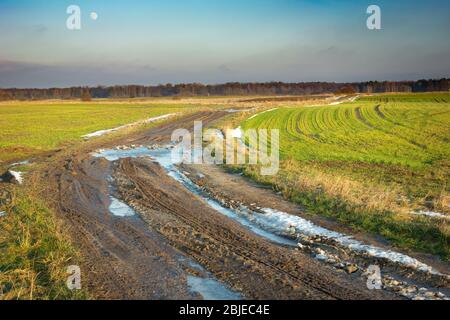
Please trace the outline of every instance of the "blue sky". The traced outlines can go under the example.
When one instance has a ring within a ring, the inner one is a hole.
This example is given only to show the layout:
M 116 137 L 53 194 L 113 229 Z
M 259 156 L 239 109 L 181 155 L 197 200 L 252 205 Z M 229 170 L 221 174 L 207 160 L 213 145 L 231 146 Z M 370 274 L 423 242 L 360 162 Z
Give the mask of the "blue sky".
M 450 0 L 413 1 L 409 0 L 384 1 L 334 0 L 193 0 L 0 0 L 0 87 L 41 87 L 82 85 L 147 84 L 190 82 L 217 83 L 231 81 L 334 81 L 396 80 L 450 77 Z M 378 4 L 382 10 L 382 30 L 372 32 L 366 28 L 366 9 L 371 4 Z M 72 32 L 66 28 L 66 8 L 72 4 L 79 5 L 82 11 L 82 30 Z M 98 12 L 98 20 L 92 21 L 89 16 L 92 11 Z

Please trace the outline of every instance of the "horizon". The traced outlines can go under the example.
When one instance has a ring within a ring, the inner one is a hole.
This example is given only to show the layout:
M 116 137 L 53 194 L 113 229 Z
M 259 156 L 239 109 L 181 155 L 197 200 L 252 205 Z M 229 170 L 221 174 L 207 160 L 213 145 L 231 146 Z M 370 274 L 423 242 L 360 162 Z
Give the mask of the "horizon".
M 409 1 L 401 0 L 394 3 L 385 0 L 373 1 L 382 8 L 382 30 L 368 30 L 366 25 L 368 1 L 305 0 L 301 1 L 249 0 L 245 1 L 209 2 L 202 0 L 170 1 L 117 1 L 113 3 L 103 0 L 90 1 L 84 0 L 60 1 L 0 0 L 0 40 L 2 47 L 0 54 L 0 88 L 62 88 L 82 86 L 147 85 L 192 83 L 217 84 L 232 82 L 246 83 L 283 82 L 287 83 L 320 82 L 353 83 L 371 81 L 409 81 L 448 78 L 450 74 L 450 65 L 447 60 L 450 55 L 450 44 L 448 40 L 450 2 L 442 0 L 435 0 L 412 5 Z M 81 30 L 68 30 L 65 23 L 69 16 L 65 11 L 72 3 L 81 7 Z
M 442 78 L 428 78 L 409 80 L 368 80 L 349 82 L 323 81 L 311 81 L 289 82 L 280 81 L 242 82 L 233 81 L 218 83 L 213 83 L 185 82 L 175 83 L 167 82 L 169 83 L 149 84 L 135 84 L 131 83 L 127 84 L 121 84 L 103 85 L 101 84 L 84 86 L 80 85 L 60 87 L 1 87 L 0 85 L 0 90 L 43 90 L 58 89 L 81 88 L 88 88 L 90 89 L 104 87 L 104 88 L 117 87 L 137 86 L 150 87 L 170 86 L 189 85 L 216 86 L 226 85 L 235 83 L 243 85 L 248 84 L 261 84 L 280 83 L 288 85 L 291 84 L 300 84 L 319 83 L 323 83 L 341 85 L 351 85 L 369 83 L 413 83 L 421 81 L 431 81 L 450 80 L 447 76 Z

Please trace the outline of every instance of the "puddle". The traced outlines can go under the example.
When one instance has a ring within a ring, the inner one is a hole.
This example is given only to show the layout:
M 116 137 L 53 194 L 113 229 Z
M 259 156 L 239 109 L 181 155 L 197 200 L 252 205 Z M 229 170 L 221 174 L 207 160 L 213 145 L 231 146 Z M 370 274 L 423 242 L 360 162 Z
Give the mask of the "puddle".
M 110 197 L 111 203 L 109 207 L 109 211 L 115 216 L 120 217 L 130 217 L 136 215 L 135 211 L 130 207 L 126 204 L 115 198 L 111 196 Z
M 187 279 L 188 285 L 192 291 L 197 293 L 201 295 L 205 300 L 240 300 L 242 299 L 241 295 L 230 290 L 217 280 L 211 279 L 207 279 L 199 277 L 193 276 L 188 276 Z
M 104 158 L 109 161 L 116 161 L 120 159 L 127 158 L 129 158 L 150 157 L 150 149 L 145 147 L 139 147 L 137 148 L 124 150 L 120 149 L 101 150 L 96 153 L 92 153 L 94 157 L 100 157 Z
M 238 293 L 231 290 L 226 286 L 222 283 L 218 281 L 208 272 L 199 264 L 186 257 L 180 257 L 179 260 L 181 262 L 186 262 L 189 266 L 197 271 L 206 275 L 206 277 L 204 277 L 189 275 L 187 277 L 187 282 L 189 287 L 191 291 L 199 294 L 206 300 L 242 300 L 242 296 Z

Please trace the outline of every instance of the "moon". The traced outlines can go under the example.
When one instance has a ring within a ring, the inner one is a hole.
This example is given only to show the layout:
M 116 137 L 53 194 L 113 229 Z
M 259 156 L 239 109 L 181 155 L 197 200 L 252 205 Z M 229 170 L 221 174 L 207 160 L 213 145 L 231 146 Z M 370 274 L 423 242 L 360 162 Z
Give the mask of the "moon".
M 98 14 L 95 12 L 91 12 L 90 14 L 90 18 L 95 21 L 96 20 L 98 19 Z

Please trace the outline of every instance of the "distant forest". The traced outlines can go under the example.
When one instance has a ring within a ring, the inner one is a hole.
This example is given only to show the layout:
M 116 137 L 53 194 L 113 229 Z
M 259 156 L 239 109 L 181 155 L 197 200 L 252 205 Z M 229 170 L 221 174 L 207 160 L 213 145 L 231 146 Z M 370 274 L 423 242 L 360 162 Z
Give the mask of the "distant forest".
M 405 92 L 422 92 L 449 91 L 450 79 L 441 79 L 439 80 L 427 80 L 392 82 L 378 82 L 374 81 L 357 83 L 340 83 L 318 82 L 288 83 L 279 82 L 257 83 L 229 83 L 213 85 L 206 85 L 194 83 L 190 84 L 169 84 L 153 86 L 130 85 L 112 86 L 56 88 L 42 89 L 0 89 L 0 100 L 31 100 L 54 99 L 76 99 L 89 100 L 93 98 L 134 98 L 157 97 L 165 97 L 214 96 L 250 96 L 273 95 L 291 95 L 334 94 Z

